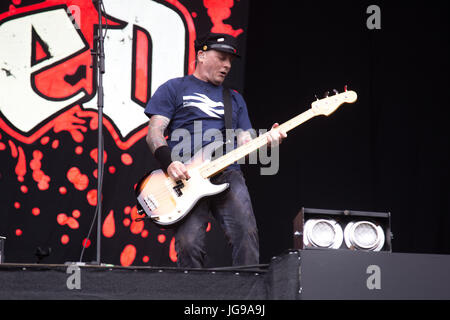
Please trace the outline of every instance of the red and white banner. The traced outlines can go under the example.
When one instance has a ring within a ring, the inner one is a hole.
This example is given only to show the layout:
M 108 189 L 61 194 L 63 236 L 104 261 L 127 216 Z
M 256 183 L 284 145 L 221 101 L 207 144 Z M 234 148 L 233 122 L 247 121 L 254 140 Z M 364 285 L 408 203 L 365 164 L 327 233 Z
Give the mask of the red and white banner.
M 91 52 L 94 48 L 99 16 L 95 6 L 91 0 L 65 0 L 28 1 L 12 0 L 0 13 L 0 190 L 1 196 L 0 235 L 7 237 L 5 250 L 7 262 L 34 262 L 36 247 L 49 247 L 53 249 L 46 261 L 56 263 L 78 260 L 84 240 L 89 244 L 84 261 L 93 261 L 95 254 L 95 232 L 86 240 L 97 202 L 97 112 L 96 71 Z M 208 31 L 230 33 L 245 45 L 248 4 L 243 0 L 199 0 L 195 1 L 159 0 L 103 0 L 106 15 L 102 22 L 105 33 L 104 116 L 105 165 L 103 194 L 102 257 L 103 262 L 125 265 L 137 264 L 150 265 L 170 264 L 176 261 L 171 230 L 162 230 L 149 223 L 133 221 L 137 216 L 133 186 L 143 174 L 157 166 L 145 142 L 148 119 L 142 111 L 154 91 L 166 80 L 192 73 L 195 66 L 194 42 L 198 32 Z M 243 75 L 243 68 L 234 72 L 236 78 Z

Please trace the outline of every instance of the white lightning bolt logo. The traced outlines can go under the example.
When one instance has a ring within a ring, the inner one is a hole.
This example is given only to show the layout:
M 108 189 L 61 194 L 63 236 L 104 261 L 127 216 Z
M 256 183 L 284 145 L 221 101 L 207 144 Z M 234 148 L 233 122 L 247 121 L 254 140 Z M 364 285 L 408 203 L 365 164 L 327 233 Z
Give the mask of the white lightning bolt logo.
M 205 113 L 211 117 L 220 118 L 224 115 L 224 106 L 222 102 L 217 102 L 212 100 L 205 95 L 198 93 L 194 93 L 194 95 L 187 96 L 183 96 L 183 107 L 194 107 L 198 108 Z

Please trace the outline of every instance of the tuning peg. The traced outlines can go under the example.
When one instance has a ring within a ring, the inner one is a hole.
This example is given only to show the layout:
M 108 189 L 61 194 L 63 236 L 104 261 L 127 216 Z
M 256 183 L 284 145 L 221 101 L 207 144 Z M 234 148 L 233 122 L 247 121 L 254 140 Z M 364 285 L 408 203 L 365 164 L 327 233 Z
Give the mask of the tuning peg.
M 347 85 L 344 86 L 344 90 L 346 93 L 347 89 Z
M 333 92 L 337 95 L 339 93 L 338 90 L 334 89 L 333 88 Z
M 317 101 L 320 100 L 315 93 L 315 97 Z
M 329 91 L 326 91 L 324 94 L 324 98 L 328 97 L 329 95 Z

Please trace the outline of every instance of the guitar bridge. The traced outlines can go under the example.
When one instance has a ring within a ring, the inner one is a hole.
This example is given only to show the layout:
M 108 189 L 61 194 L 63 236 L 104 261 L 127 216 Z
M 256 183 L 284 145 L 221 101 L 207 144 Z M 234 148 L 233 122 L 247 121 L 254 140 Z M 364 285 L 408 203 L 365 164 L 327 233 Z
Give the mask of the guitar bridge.
M 156 200 L 153 196 L 154 195 L 149 195 L 143 198 L 146 204 L 150 210 L 150 211 L 154 211 L 158 206 L 158 204 Z

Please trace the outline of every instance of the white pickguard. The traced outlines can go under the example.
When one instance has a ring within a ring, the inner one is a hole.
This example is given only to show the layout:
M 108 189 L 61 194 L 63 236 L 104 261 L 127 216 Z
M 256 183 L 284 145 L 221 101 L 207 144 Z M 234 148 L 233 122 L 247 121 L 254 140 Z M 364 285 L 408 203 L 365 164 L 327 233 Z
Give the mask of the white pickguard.
M 181 189 L 182 195 L 178 197 L 176 193 L 169 185 L 168 187 L 169 191 L 171 189 L 173 199 L 176 203 L 176 209 L 172 213 L 165 216 L 161 216 L 158 223 L 163 224 L 173 223 L 179 220 L 185 216 L 201 198 L 220 193 L 229 187 L 228 183 L 217 185 L 211 183 L 208 179 L 204 179 L 200 174 L 198 170 L 194 169 L 189 171 L 190 177 L 191 177 L 188 181 L 184 181 L 185 187 Z
M 139 203 L 150 218 L 158 224 L 165 225 L 171 225 L 182 219 L 195 205 L 201 198 L 208 196 L 217 194 L 223 191 L 229 187 L 228 183 L 218 185 L 212 184 L 208 178 L 204 178 L 200 173 L 199 166 L 187 167 L 191 179 L 182 181 L 184 186 L 180 190 L 182 195 L 178 195 L 174 189 L 175 181 L 168 177 L 164 179 L 163 185 L 160 185 L 158 191 L 152 188 L 151 180 L 145 186 L 137 198 Z M 212 154 L 217 147 L 223 144 L 218 142 L 209 145 L 194 156 L 189 163 L 200 163 L 204 164 L 210 162 Z M 162 203 L 158 199 L 158 195 L 164 191 L 164 201 L 168 201 L 175 204 L 174 209 L 169 212 L 164 212 L 164 214 L 158 214 L 158 209 Z M 150 174 L 150 179 L 154 176 L 163 175 L 162 170 L 156 170 Z

